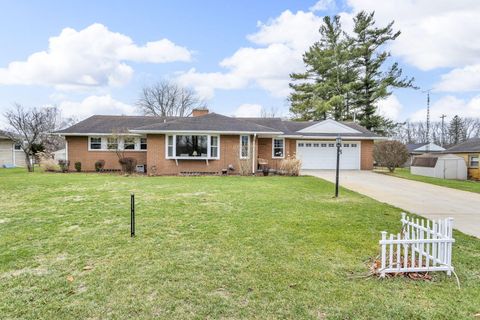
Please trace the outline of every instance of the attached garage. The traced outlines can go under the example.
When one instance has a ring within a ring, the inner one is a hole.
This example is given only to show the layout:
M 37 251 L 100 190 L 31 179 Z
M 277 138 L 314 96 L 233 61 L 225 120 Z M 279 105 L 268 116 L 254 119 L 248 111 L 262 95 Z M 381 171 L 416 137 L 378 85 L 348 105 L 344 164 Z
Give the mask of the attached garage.
M 301 140 L 297 142 L 296 151 L 297 149 L 296 157 L 302 160 L 302 169 L 320 169 L 331 170 L 336 168 L 336 160 L 337 150 L 335 140 Z M 345 170 L 360 170 L 361 166 L 361 141 L 343 141 L 342 144 L 340 159 L 340 169 Z

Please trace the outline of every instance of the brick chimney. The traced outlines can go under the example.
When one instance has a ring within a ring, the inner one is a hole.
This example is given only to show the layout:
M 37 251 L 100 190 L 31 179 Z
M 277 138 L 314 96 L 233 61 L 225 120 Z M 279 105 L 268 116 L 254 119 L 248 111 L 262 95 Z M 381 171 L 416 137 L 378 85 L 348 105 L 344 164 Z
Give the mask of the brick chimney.
M 206 108 L 196 108 L 192 110 L 192 116 L 195 117 L 201 116 L 205 115 L 209 113 L 209 110 Z

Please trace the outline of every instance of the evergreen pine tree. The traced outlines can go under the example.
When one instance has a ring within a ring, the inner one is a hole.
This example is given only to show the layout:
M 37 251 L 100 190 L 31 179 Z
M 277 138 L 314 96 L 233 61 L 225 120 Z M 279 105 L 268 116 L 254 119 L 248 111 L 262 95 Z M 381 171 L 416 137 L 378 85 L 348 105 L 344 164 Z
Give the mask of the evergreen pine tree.
M 332 18 L 328 17 L 323 18 L 323 23 L 319 30 L 321 37 L 303 56 L 303 60 L 307 68 L 306 72 L 291 74 L 291 78 L 295 83 L 290 84 L 293 91 L 289 99 L 291 103 L 291 111 L 297 119 L 308 120 L 315 120 L 324 119 L 328 117 L 337 120 L 352 119 L 351 104 L 353 83 L 356 78 L 355 70 L 352 66 L 351 51 L 351 41 L 346 38 L 342 30 L 339 15 Z
M 391 88 L 414 88 L 413 82 L 413 78 L 402 77 L 402 70 L 396 62 L 386 69 L 384 65 L 386 61 L 390 56 L 390 52 L 386 51 L 382 49 L 384 45 L 394 40 L 400 35 L 400 31 L 394 32 L 392 27 L 394 22 L 390 22 L 386 27 L 380 28 L 375 26 L 374 13 L 367 13 L 363 11 L 356 15 L 354 19 L 354 35 L 350 38 L 354 44 L 354 66 L 358 73 L 358 78 L 355 84 L 354 93 L 353 97 L 358 119 L 362 125 L 369 129 L 376 129 L 376 131 L 380 131 L 386 127 L 390 128 L 394 123 L 377 114 L 377 105 L 379 101 L 388 97 L 391 93 Z
M 462 119 L 457 115 L 455 115 L 452 119 L 449 124 L 448 132 L 450 139 L 450 143 L 454 145 L 459 143 L 465 141 L 466 137 L 465 136 L 464 124 Z

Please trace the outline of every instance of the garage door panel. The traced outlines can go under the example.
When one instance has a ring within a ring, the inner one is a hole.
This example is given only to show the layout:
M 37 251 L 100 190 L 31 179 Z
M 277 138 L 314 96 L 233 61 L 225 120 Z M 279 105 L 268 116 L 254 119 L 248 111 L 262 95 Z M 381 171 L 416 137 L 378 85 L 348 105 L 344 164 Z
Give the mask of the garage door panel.
M 297 144 L 297 157 L 302 160 L 302 169 L 336 169 L 336 149 L 335 144 L 330 141 L 299 141 Z M 342 153 L 340 157 L 340 169 L 360 169 L 360 142 L 356 141 L 343 142 Z

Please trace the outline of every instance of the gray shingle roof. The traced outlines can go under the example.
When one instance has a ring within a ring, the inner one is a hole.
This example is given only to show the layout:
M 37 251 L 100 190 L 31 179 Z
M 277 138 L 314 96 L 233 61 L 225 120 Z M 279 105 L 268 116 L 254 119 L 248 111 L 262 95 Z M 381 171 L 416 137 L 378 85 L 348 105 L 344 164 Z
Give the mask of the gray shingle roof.
M 153 124 L 135 128 L 134 131 L 218 131 L 223 132 L 227 131 L 232 132 L 262 132 L 269 133 L 282 132 L 273 128 L 272 128 L 236 118 L 229 117 L 214 113 L 210 113 L 205 115 L 196 117 L 186 117 L 167 122 Z
M 130 129 L 138 127 L 166 121 L 170 121 L 177 118 L 171 117 L 139 116 L 122 116 L 100 115 L 94 115 L 70 127 L 63 130 L 56 131 L 56 133 L 64 134 L 73 133 L 126 133 Z
M 284 120 L 280 118 L 239 118 L 229 117 L 214 113 L 210 113 L 205 115 L 197 117 L 167 117 L 145 116 L 120 116 L 96 115 L 86 119 L 66 129 L 58 131 L 55 133 L 69 135 L 123 133 L 131 132 L 144 133 L 152 132 L 187 131 L 239 132 L 260 133 L 267 133 L 289 135 L 294 135 L 306 137 L 335 137 L 338 133 L 314 133 L 298 132 L 301 130 L 321 122 L 322 121 L 296 121 Z M 378 135 L 353 122 L 341 122 L 345 125 L 359 132 L 360 133 L 342 133 L 342 137 L 349 137 L 380 138 Z
M 415 143 L 413 144 L 407 144 L 406 146 L 408 150 L 410 153 L 417 149 L 418 148 L 422 147 L 423 146 L 427 145 L 427 143 Z
M 445 153 L 453 153 L 474 152 L 480 152 L 480 138 L 473 138 L 461 143 L 456 145 L 446 150 Z

